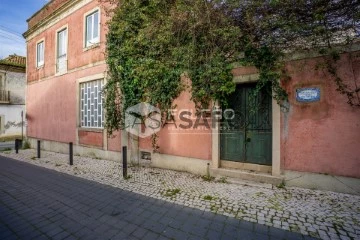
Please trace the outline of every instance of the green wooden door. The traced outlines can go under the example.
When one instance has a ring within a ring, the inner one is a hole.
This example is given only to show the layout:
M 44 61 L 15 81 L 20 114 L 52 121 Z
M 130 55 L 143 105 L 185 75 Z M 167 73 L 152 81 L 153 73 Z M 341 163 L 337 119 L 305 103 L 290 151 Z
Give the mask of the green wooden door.
M 272 109 L 271 88 L 265 88 L 257 97 L 253 98 L 249 97 L 257 84 L 241 84 L 236 86 L 236 91 L 229 97 L 228 106 L 223 108 L 223 121 L 220 128 L 221 135 L 220 140 L 220 155 L 222 160 L 225 160 L 266 165 L 271 165 L 272 161 L 271 157 L 272 155 Z M 224 110 L 225 109 L 233 109 L 231 110 Z

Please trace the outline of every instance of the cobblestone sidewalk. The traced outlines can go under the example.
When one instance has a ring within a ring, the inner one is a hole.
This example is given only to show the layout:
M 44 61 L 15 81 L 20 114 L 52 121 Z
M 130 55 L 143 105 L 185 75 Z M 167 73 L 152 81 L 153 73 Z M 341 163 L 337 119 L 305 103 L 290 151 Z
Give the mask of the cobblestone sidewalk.
M 323 239 L 360 239 L 360 196 L 330 192 L 287 187 L 279 188 L 264 184 L 256 184 L 248 182 L 241 182 L 236 184 L 228 183 L 228 179 L 224 178 L 218 179 L 205 178 L 187 173 L 146 167 L 131 167 L 129 171 L 130 179 L 126 180 L 122 179 L 122 169 L 120 163 L 87 157 L 74 156 L 74 166 L 68 166 L 68 155 L 50 152 L 42 152 L 42 158 L 37 160 L 35 150 L 21 150 L 18 155 L 11 151 L 0 153 L 2 155 L 58 171 L 138 193 L 155 198 L 160 199 L 203 210 L 234 217 L 245 220 L 304 234 Z

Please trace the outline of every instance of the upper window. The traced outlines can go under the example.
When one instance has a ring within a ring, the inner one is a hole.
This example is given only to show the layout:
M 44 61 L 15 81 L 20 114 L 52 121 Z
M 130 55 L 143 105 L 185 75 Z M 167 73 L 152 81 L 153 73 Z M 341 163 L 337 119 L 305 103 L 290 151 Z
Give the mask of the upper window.
M 3 121 L 4 118 L 5 117 L 0 115 L 0 134 L 2 134 L 6 131 L 3 130 L 4 128 L 3 124 L 4 126 L 4 119 Z
M 0 73 L 0 90 L 5 90 L 5 78 L 4 78 L 2 73 Z
M 40 67 L 44 65 L 44 41 L 40 41 L 42 42 L 37 43 L 37 67 Z
M 80 111 L 81 127 L 90 128 L 103 128 L 104 117 L 103 112 L 103 95 L 102 97 L 103 80 L 102 79 L 98 80 L 86 82 L 80 84 Z
M 67 30 L 66 28 L 62 30 L 58 32 L 57 33 L 57 72 L 66 72 L 67 70 Z
M 9 102 L 9 93 L 10 92 L 6 91 L 6 86 L 5 75 L 2 73 L 0 73 L 0 102 Z
M 99 22 L 99 10 L 96 10 L 96 11 L 86 16 L 85 41 L 85 47 L 88 47 L 94 44 L 99 43 L 99 27 L 100 29 Z

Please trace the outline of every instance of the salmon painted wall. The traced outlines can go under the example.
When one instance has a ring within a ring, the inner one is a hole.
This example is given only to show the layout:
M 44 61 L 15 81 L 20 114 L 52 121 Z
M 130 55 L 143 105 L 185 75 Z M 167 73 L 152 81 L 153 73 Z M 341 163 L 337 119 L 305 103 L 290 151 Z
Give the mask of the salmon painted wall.
M 77 133 L 80 144 L 98 147 L 103 147 L 103 132 L 88 131 L 84 129 L 77 131 L 76 121 L 78 116 L 77 109 L 78 104 L 77 99 L 77 80 L 80 78 L 105 72 L 107 66 L 104 64 L 105 54 L 106 28 L 105 24 L 107 20 L 104 8 L 106 4 L 99 8 L 99 2 L 94 0 L 54 24 L 39 34 L 27 40 L 27 52 L 28 56 L 27 69 L 27 78 L 28 82 L 27 97 L 27 120 L 28 124 L 27 131 L 28 136 L 36 138 L 56 141 L 61 142 L 76 142 Z M 98 7 L 101 13 L 100 26 L 100 43 L 92 48 L 85 48 L 84 37 L 85 16 Z M 60 77 L 55 75 L 56 40 L 57 36 L 57 31 L 65 26 L 68 30 L 67 66 L 68 72 Z M 56 10 L 56 4 L 66 2 L 64 1 L 53 1 L 45 8 L 40 11 L 34 18 L 29 21 L 29 28 L 33 26 L 45 16 L 47 12 Z M 45 41 L 44 65 L 38 69 L 36 65 L 36 46 L 39 41 Z M 114 143 L 112 147 L 114 149 L 118 146 Z M 109 139 L 108 142 L 112 143 L 113 140 Z
M 158 144 L 160 153 L 185 157 L 209 160 L 211 159 L 212 145 L 211 129 L 207 129 L 199 125 L 199 129 L 194 129 L 195 121 L 195 117 L 192 121 L 193 127 L 188 130 L 180 129 L 179 124 L 188 125 L 188 123 L 184 122 L 179 119 L 179 110 L 191 111 L 193 118 L 196 112 L 194 103 L 190 100 L 191 94 L 187 91 L 183 91 L 180 95 L 174 102 L 174 105 L 177 105 L 176 111 L 174 115 L 176 127 L 173 123 L 166 124 L 159 134 Z M 152 150 L 151 137 L 148 138 L 140 139 L 139 144 L 140 149 Z M 211 127 L 211 122 L 209 119 L 209 123 Z M 199 123 L 203 123 L 202 119 Z
M 75 142 L 76 138 L 76 119 L 78 115 L 76 111 L 78 103 L 77 100 L 76 85 L 77 79 L 87 76 L 102 73 L 106 70 L 106 65 L 105 64 L 68 74 L 41 81 L 28 84 L 26 97 L 27 101 L 27 134 L 29 137 L 62 142 Z
M 45 78 L 50 77 L 55 75 L 56 49 L 56 32 L 62 28 L 62 27 L 67 25 L 68 29 L 68 50 L 67 54 L 68 64 L 68 71 L 70 71 L 89 64 L 105 60 L 105 47 L 107 27 L 106 26 L 107 17 L 104 9 L 100 7 L 101 16 L 100 25 L 101 23 L 100 32 L 100 45 L 88 49 L 84 48 L 84 27 L 85 23 L 84 16 L 90 11 L 99 6 L 99 1 L 94 0 L 67 17 L 61 20 L 49 28 L 37 35 L 27 42 L 27 78 L 28 82 L 34 81 Z M 36 45 L 40 40 L 45 40 L 44 66 L 38 69 L 36 65 Z
M 79 144 L 84 145 L 86 145 L 98 147 L 103 147 L 103 131 L 99 132 L 91 131 L 78 130 L 79 142 Z
M 281 152 L 282 164 L 282 168 L 286 170 L 293 170 L 307 172 L 322 173 L 360 178 L 360 107 L 352 107 L 347 104 L 347 97 L 336 91 L 336 86 L 331 76 L 324 70 L 315 70 L 315 67 L 324 59 L 320 58 L 290 62 L 287 67 L 291 75 L 292 79 L 284 84 L 289 96 L 290 108 L 288 112 L 282 113 Z M 352 59 L 347 55 L 343 55 L 337 65 L 339 75 L 351 88 L 355 89 L 355 84 L 360 87 L 360 52 L 352 54 Z M 300 87 L 319 87 L 321 90 L 321 101 L 314 103 L 298 103 L 295 98 L 296 89 Z
M 281 161 L 282 169 L 308 172 L 323 173 L 360 178 L 360 109 L 348 106 L 346 97 L 339 94 L 333 81 L 326 71 L 315 70 L 315 66 L 321 58 L 289 62 L 287 67 L 293 79 L 283 84 L 289 94 L 290 107 L 288 112 L 281 113 Z M 27 73 L 28 84 L 27 93 L 27 133 L 29 137 L 62 142 L 75 142 L 78 133 L 76 124 L 77 112 L 76 83 L 77 79 L 87 76 L 105 72 L 107 66 L 103 63 L 105 50 L 106 20 L 105 11 L 101 8 L 101 30 L 100 45 L 91 49 L 84 49 L 84 14 L 98 6 L 98 1 L 94 0 L 88 4 L 31 39 L 27 43 L 28 60 Z M 168 124 L 159 134 L 159 141 L 160 153 L 179 156 L 211 160 L 211 129 L 192 129 L 188 130 L 174 129 L 174 124 Z M 68 74 L 60 76 L 55 76 L 56 31 L 68 23 Z M 360 60 L 359 53 L 354 53 L 351 61 L 347 55 L 343 55 L 337 66 L 340 76 L 348 80 L 347 84 L 353 87 L 355 83 L 360 87 Z M 321 102 L 304 104 L 297 103 L 295 99 L 295 92 L 298 87 L 315 87 L 321 88 Z M 189 92 L 183 92 L 176 100 L 177 110 L 186 109 L 195 113 L 195 109 Z M 36 42 L 45 39 L 45 64 L 41 69 L 36 68 Z M 121 138 L 119 132 L 112 137 L 108 138 L 108 149 L 114 151 L 121 151 Z M 97 133 L 89 141 L 88 134 L 80 134 L 80 143 L 91 143 L 101 147 L 100 138 L 101 133 Z M 238 68 L 233 70 L 234 76 L 254 73 L 257 69 L 251 68 Z M 152 150 L 150 138 L 140 139 L 140 149 Z M 179 117 L 175 113 L 176 125 L 181 123 Z M 99 63 L 98 67 L 92 64 Z
M 108 147 L 107 145 L 108 150 L 113 151 L 121 152 L 122 148 L 121 141 L 121 133 L 120 131 L 116 131 L 110 136 L 108 136 Z
M 47 3 L 44 7 L 37 12 L 28 20 L 28 24 L 29 28 L 33 27 L 37 24 L 42 20 L 46 18 L 50 15 L 56 10 L 62 6 L 67 2 L 69 2 L 69 0 L 52 0 L 52 1 Z

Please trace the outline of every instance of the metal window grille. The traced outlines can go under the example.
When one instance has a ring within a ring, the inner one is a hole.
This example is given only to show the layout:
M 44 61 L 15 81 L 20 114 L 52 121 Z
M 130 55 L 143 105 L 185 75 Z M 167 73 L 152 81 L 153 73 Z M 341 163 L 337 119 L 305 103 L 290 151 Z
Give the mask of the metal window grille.
M 80 98 L 81 120 L 81 127 L 92 128 L 103 128 L 104 123 L 103 104 L 102 87 L 103 89 L 103 79 L 82 83 L 80 85 Z

